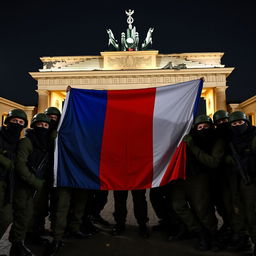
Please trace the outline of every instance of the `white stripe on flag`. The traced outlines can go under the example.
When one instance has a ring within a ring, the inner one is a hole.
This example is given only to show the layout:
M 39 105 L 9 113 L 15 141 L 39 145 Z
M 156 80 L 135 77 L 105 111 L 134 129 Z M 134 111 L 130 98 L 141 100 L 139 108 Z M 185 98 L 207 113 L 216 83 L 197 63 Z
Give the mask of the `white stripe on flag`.
M 189 132 L 193 121 L 193 112 L 199 86 L 201 79 L 157 88 L 156 91 L 153 124 L 153 176 L 152 187 L 156 187 L 159 186 L 173 154 L 185 135 Z
M 56 187 L 57 185 L 57 177 L 58 161 L 58 134 L 57 137 L 55 140 L 54 158 L 54 182 L 53 186 Z M 58 125 L 57 132 L 58 132 L 60 128 L 64 118 L 68 104 L 70 92 L 67 92 L 66 98 L 64 104 L 63 109 L 60 120 Z

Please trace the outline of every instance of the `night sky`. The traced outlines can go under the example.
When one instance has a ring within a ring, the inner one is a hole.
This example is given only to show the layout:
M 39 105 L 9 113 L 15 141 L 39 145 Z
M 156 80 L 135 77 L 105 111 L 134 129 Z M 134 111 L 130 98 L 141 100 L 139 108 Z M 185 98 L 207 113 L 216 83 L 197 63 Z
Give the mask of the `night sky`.
M 127 26 L 125 10 L 131 9 L 136 11 L 133 16 L 136 28 L 140 35 L 140 42 L 144 40 L 149 27 L 154 27 L 153 38 L 153 48 L 163 54 L 190 52 L 225 52 L 222 63 L 229 67 L 236 67 L 228 80 L 227 99 L 228 103 L 238 103 L 256 95 L 256 86 L 254 81 L 256 53 L 256 35 L 255 9 L 252 1 L 184 1 L 180 0 L 174 1 L 141 1 L 131 2 L 96 1 L 92 2 L 84 1 L 35 1 L 8 1 L 0 3 L 0 30 L 1 34 L 0 45 L 0 96 L 25 105 L 36 105 L 37 101 L 36 87 L 36 81 L 29 76 L 28 72 L 35 72 L 43 66 L 39 58 L 45 56 L 65 56 L 98 55 L 103 51 L 107 51 L 108 36 L 105 30 L 109 28 L 113 31 L 116 39 L 120 39 L 121 32 L 126 31 Z

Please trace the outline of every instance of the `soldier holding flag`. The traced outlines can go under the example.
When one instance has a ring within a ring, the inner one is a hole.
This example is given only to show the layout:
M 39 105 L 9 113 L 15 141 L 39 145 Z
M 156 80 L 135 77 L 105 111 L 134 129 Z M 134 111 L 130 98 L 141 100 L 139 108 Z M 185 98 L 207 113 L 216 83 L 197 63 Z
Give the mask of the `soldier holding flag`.
M 200 115 L 195 118 L 194 125 L 189 135 L 188 135 L 183 139 L 187 143 L 187 147 L 186 180 L 176 180 L 172 182 L 171 191 L 171 199 L 173 208 L 182 220 L 187 226 L 189 230 L 197 235 L 199 240 L 198 250 L 206 250 L 210 249 L 214 250 L 218 250 L 217 231 L 217 220 L 215 216 L 214 208 L 211 202 L 210 193 L 210 186 L 211 172 L 214 172 L 216 167 L 218 166 L 223 155 L 223 144 L 222 140 L 215 140 L 213 125 L 211 118 L 205 115 Z

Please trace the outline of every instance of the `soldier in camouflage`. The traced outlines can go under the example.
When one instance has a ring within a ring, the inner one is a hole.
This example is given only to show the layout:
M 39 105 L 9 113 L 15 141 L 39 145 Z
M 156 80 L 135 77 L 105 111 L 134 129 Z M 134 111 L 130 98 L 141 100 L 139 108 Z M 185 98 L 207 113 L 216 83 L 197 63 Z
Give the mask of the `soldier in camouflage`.
M 49 137 L 49 132 L 50 118 L 41 112 L 33 117 L 31 124 L 31 129 L 27 130 L 24 138 L 19 142 L 17 152 L 17 158 L 15 168 L 16 180 L 14 192 L 14 201 L 13 208 L 14 212 L 13 219 L 13 224 L 10 232 L 9 239 L 12 244 L 10 251 L 11 256 L 33 255 L 31 251 L 25 246 L 24 242 L 30 219 L 33 216 L 34 202 L 35 197 L 41 198 L 40 194 L 44 193 L 45 181 L 49 170 L 48 166 L 49 162 L 49 148 L 50 144 Z
M 189 134 L 183 139 L 187 144 L 186 180 L 176 180 L 171 183 L 171 198 L 172 206 L 178 215 L 187 226 L 189 230 L 197 235 L 199 240 L 198 250 L 209 250 L 207 249 L 217 250 L 218 245 L 217 240 L 217 221 L 210 196 L 210 181 L 211 177 L 210 173 L 215 171 L 218 166 L 223 155 L 223 141 L 215 139 L 212 120 L 209 116 L 201 115 L 195 118 L 194 126 Z

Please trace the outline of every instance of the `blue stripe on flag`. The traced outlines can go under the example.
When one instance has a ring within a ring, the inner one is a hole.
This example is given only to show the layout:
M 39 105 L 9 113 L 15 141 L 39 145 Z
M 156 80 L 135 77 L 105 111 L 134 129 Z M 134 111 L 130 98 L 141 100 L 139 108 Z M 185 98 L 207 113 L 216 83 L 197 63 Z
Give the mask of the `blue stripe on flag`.
M 198 86 L 198 90 L 196 100 L 194 106 L 194 111 L 193 113 L 194 119 L 197 114 L 199 103 L 202 91 L 203 85 L 203 81 L 204 83 L 203 79 L 200 79 L 199 85 Z
M 57 186 L 65 186 L 81 188 L 96 189 L 100 189 L 99 173 L 101 149 L 107 100 L 107 91 L 88 90 L 80 89 L 71 89 L 69 99 L 68 106 L 58 134 L 58 159 Z M 58 175 L 60 171 L 62 175 Z

